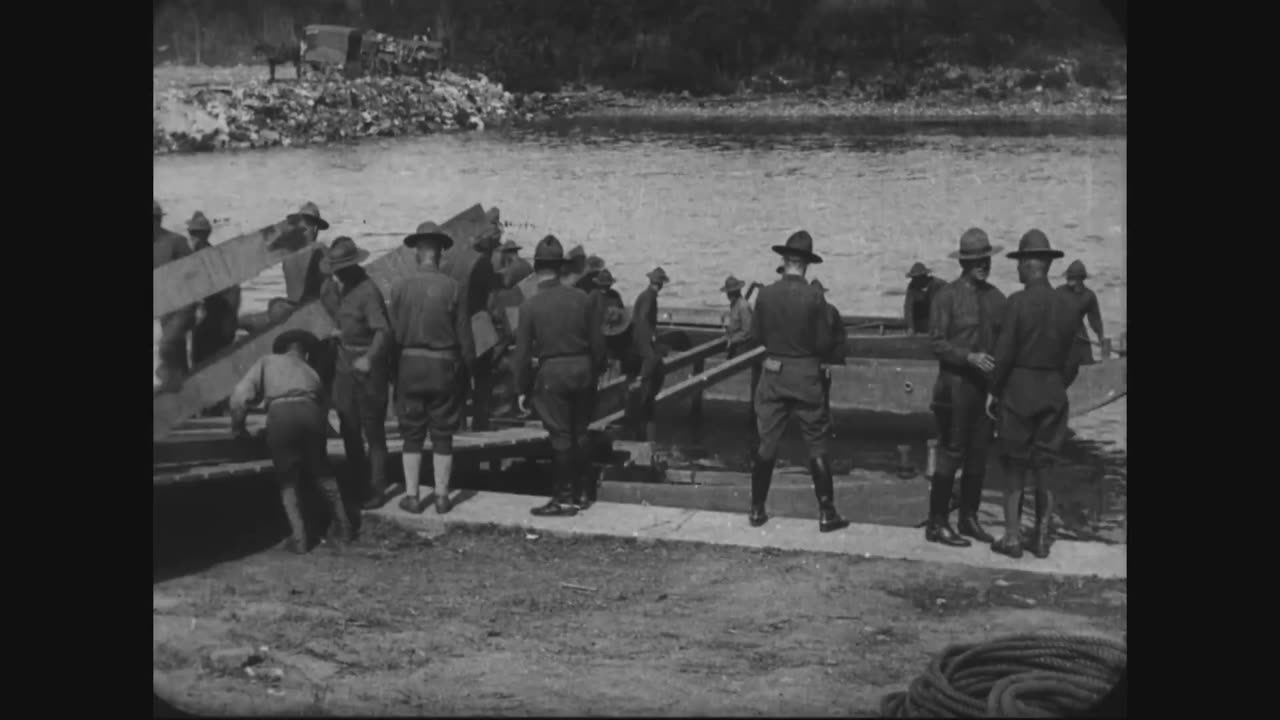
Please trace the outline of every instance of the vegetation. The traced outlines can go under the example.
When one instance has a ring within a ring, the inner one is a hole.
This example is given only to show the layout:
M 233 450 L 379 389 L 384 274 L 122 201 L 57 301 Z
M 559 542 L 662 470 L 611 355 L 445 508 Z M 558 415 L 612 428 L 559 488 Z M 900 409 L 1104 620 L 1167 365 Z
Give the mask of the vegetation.
M 685 92 L 696 95 L 840 85 L 867 97 L 887 101 L 951 91 L 990 101 L 1030 87 L 1124 89 L 1128 75 L 1122 20 L 1109 9 L 1125 4 L 1084 0 L 169 0 L 159 3 L 154 18 L 155 62 L 234 64 L 251 60 L 255 44 L 293 42 L 295 25 L 313 23 L 353 24 L 400 36 L 429 33 L 448 44 L 454 69 L 483 71 L 515 92 L 556 91 L 566 84 L 595 84 L 618 90 Z

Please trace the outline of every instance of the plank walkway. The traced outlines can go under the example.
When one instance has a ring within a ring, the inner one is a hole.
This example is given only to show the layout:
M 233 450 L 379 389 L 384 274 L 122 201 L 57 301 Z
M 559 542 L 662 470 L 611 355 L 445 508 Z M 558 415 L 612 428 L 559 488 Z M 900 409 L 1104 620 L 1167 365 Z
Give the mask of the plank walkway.
M 1018 561 L 992 552 L 988 547 L 950 548 L 925 542 L 919 529 L 856 524 L 837 532 L 819 534 L 816 519 L 772 518 L 763 528 L 750 528 L 743 514 L 600 502 L 573 518 L 541 518 L 530 515 L 530 509 L 542 503 L 542 498 L 499 493 L 481 492 L 457 499 L 454 510 L 442 518 L 431 513 L 415 517 L 390 504 L 370 514 L 436 535 L 449 525 L 492 525 L 521 528 L 531 532 L 575 536 L 605 536 L 824 553 L 870 558 L 902 559 L 1046 574 L 1127 578 L 1127 546 L 1056 540 L 1049 558 L 1041 560 L 1027 554 Z

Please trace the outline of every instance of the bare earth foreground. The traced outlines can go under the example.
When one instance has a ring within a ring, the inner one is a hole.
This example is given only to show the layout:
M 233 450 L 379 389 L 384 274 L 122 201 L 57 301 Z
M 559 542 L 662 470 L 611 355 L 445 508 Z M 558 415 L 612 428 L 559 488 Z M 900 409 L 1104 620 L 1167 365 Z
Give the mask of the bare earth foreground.
M 882 694 L 905 687 L 945 645 L 1035 629 L 1120 635 L 1126 628 L 1126 581 L 1052 577 L 955 566 L 678 543 L 535 535 L 519 529 L 455 526 L 434 540 L 376 518 L 368 518 L 361 543 L 340 556 L 322 547 L 305 557 L 267 551 L 154 585 L 154 685 L 159 695 L 185 711 L 220 714 L 875 714 Z

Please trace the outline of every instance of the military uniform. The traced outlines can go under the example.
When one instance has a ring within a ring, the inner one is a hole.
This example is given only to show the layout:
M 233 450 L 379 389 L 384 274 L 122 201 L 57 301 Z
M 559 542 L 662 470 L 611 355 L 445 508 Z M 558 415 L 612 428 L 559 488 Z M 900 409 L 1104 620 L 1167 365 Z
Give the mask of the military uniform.
M 433 265 L 425 264 L 419 272 L 396 283 L 391 290 L 390 314 L 393 336 L 400 354 L 396 386 L 396 408 L 406 456 L 421 454 L 426 436 L 430 432 L 433 456 L 444 457 L 452 456 L 453 436 L 461 426 L 465 410 L 467 369 L 475 360 L 475 348 L 470 320 L 462 308 L 463 292 L 458 283 Z M 445 250 L 453 241 L 433 224 L 424 223 L 415 234 L 407 237 L 405 243 L 435 242 Z M 437 472 L 437 511 L 445 514 L 450 508 L 448 494 L 449 466 Z M 422 512 L 416 496 L 417 479 L 406 476 L 411 491 L 400 507 L 412 512 Z M 419 466 L 415 463 L 406 464 L 406 473 L 416 472 Z
M 971 353 L 990 353 L 994 346 L 1005 299 L 1004 295 L 990 283 L 976 281 L 965 275 L 940 289 L 931 306 L 930 348 L 939 361 L 939 373 L 933 389 L 933 403 L 941 447 L 931 491 L 929 528 L 925 537 L 959 547 L 970 544 L 951 531 L 948 518 L 955 471 L 961 470 L 959 533 L 989 543 L 992 537 L 983 530 L 977 518 L 993 429 L 986 411 L 989 383 L 986 375 L 967 361 Z M 998 252 L 982 230 L 972 229 L 961 238 L 961 249 L 951 256 L 964 261 L 981 261 Z
M 252 366 L 234 390 L 230 400 L 234 430 L 239 434 L 244 429 L 244 418 L 248 405 L 262 401 L 267 409 L 267 442 L 280 487 L 282 502 L 292 533 L 290 544 L 295 552 L 304 552 L 309 544 L 298 494 L 299 485 L 305 477 L 317 485 L 329 506 L 340 543 L 352 540 L 352 526 L 328 460 L 322 384 L 318 375 L 301 357 L 287 352 L 291 344 L 300 343 L 309 348 L 315 348 L 315 338 L 308 333 L 296 330 L 283 333 L 276 340 L 272 355 L 262 357 Z
M 1087 270 L 1081 261 L 1075 260 L 1064 274 L 1069 279 L 1079 279 L 1079 284 L 1074 287 L 1068 283 L 1058 287 L 1058 292 L 1065 294 L 1078 304 L 1080 319 L 1078 328 L 1072 348 L 1074 365 L 1092 365 L 1095 361 L 1085 321 L 1101 343 L 1105 338 L 1099 304 L 1095 293 L 1083 284 L 1084 279 L 1088 277 Z
M 754 401 L 759 443 L 752 475 L 750 524 L 757 527 L 768 520 L 764 510 L 780 440 L 790 417 L 798 419 L 809 454 L 809 465 L 819 506 L 820 530 L 826 532 L 848 525 L 835 510 L 833 481 L 827 455 L 827 443 L 832 429 L 824 389 L 822 362 L 834 350 L 834 338 L 830 315 L 821 291 L 811 285 L 800 275 L 784 275 L 778 281 L 760 291 L 753 318 L 753 335 L 767 349 Z M 806 231 L 799 231 L 791 236 L 784 245 L 773 247 L 774 251 L 785 256 L 794 256 L 810 264 L 822 262 L 812 250 L 812 239 Z
M 187 345 L 187 335 L 195 322 L 195 304 L 160 316 L 161 334 L 158 351 L 160 362 L 159 376 L 163 383 L 177 382 L 189 371 Z M 153 201 L 153 217 L 155 221 L 153 231 L 153 269 L 191 254 L 191 250 L 185 237 L 159 226 L 159 219 L 164 215 L 157 201 Z
M 1020 496 L 1027 471 L 1037 474 L 1037 533 L 1032 548 L 1038 557 L 1048 556 L 1048 525 L 1052 501 L 1046 485 L 1048 469 L 1059 454 L 1067 434 L 1068 404 L 1066 389 L 1078 371 L 1078 358 L 1071 350 L 1079 319 L 1077 300 L 1052 288 L 1045 277 L 1028 280 L 1023 290 L 1013 293 L 1005 304 L 1000 335 L 994 350 L 995 369 L 992 374 L 992 390 L 1000 405 L 999 444 L 1006 475 L 1006 513 L 1012 512 L 1012 517 L 1006 517 L 1006 536 L 992 548 L 1004 554 L 1020 555 Z M 1050 248 L 1048 238 L 1036 229 L 1023 236 L 1017 252 L 1008 253 L 1012 259 L 1041 258 L 1049 261 L 1063 254 Z
M 348 462 L 355 476 L 362 476 L 367 468 L 370 496 L 366 508 L 379 507 L 387 501 L 387 448 L 385 425 L 389 396 L 390 368 L 385 347 L 370 359 L 369 372 L 359 372 L 354 361 L 373 352 L 377 332 L 390 333 L 390 327 L 385 302 L 376 284 L 360 269 L 356 268 L 351 283 L 338 287 L 337 282 L 329 285 L 322 300 L 334 317 L 339 333 L 332 391 L 332 402 L 339 415 L 341 433 Z M 367 251 L 359 250 L 348 237 L 335 240 L 325 264 L 336 272 L 346 267 L 354 267 L 367 255 Z M 367 467 L 364 443 L 368 439 Z
M 656 430 L 653 422 L 655 413 L 656 397 L 662 388 L 664 377 L 662 358 L 656 343 L 656 332 L 658 312 L 658 293 L 653 284 L 664 284 L 670 280 L 663 269 L 659 267 L 649 273 L 650 285 L 638 295 L 633 307 L 632 317 L 633 321 L 632 336 L 634 358 L 627 369 L 631 372 L 637 372 L 640 380 L 640 390 L 630 399 L 633 435 L 636 439 L 655 440 Z M 638 361 L 639 367 L 633 365 Z
M 287 299 L 296 306 L 304 304 L 319 297 L 325 280 L 322 264 L 326 254 L 325 246 L 313 240 L 284 259 L 282 263 L 282 272 L 285 282 Z M 317 207 L 314 203 L 306 202 L 299 211 L 288 216 L 288 220 L 318 231 L 327 230 L 331 225 L 321 217 Z
M 534 407 L 549 434 L 555 460 L 554 494 L 547 505 L 533 510 L 535 515 L 574 515 L 577 511 L 576 502 L 590 500 L 592 488 L 587 487 L 590 464 L 587 428 L 591 419 L 593 390 L 605 353 L 602 329 L 591 317 L 587 296 L 575 288 L 564 285 L 558 277 L 541 281 L 538 293 L 522 305 L 513 361 L 516 385 L 523 394 L 532 393 Z M 563 248 L 554 236 L 548 236 L 539 242 L 535 255 L 535 268 L 540 262 L 555 266 L 563 263 Z M 539 361 L 535 372 L 530 366 L 534 357 Z
M 501 289 L 499 283 L 501 279 L 493 268 L 491 260 L 492 240 L 487 238 L 470 247 L 455 247 L 444 265 L 444 271 L 459 284 L 461 311 L 469 322 L 478 313 L 493 311 L 496 306 L 492 303 L 494 291 Z M 472 429 L 480 430 L 488 429 L 493 390 L 494 352 L 488 351 L 472 361 L 467 385 L 471 388 Z M 494 323 L 496 332 L 506 324 L 504 319 Z
M 202 301 L 204 316 L 195 326 L 192 332 L 191 352 L 192 366 L 199 365 L 234 343 L 239 323 L 238 316 L 241 299 L 241 288 L 237 285 L 208 297 Z M 198 252 L 212 247 L 207 238 L 213 228 L 202 212 L 197 211 L 188 223 L 188 231 L 191 235 L 193 252 Z
M 947 285 L 946 281 L 931 276 L 928 269 L 917 261 L 906 275 L 911 281 L 908 286 L 904 303 L 904 318 L 909 333 L 928 333 L 930 328 L 931 305 L 934 298 L 941 289 Z

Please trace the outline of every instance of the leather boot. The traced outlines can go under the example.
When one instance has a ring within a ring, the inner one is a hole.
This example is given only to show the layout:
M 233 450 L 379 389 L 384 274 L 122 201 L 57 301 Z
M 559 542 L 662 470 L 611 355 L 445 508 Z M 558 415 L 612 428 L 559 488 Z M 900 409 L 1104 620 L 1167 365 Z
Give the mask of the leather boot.
M 994 541 L 994 537 L 987 532 L 979 522 L 978 513 L 980 508 L 983 483 L 983 475 L 976 473 L 966 472 L 962 473 L 960 494 L 958 531 L 960 535 L 966 536 L 974 539 L 981 543 L 988 544 Z
M 595 482 L 589 449 L 580 446 L 576 451 L 575 460 L 576 467 L 574 477 L 574 503 L 581 511 L 588 508 L 595 502 Z
M 1005 462 L 1004 468 L 1006 483 L 1004 493 L 1005 533 L 1002 537 L 991 544 L 992 551 L 1016 559 L 1021 558 L 1023 553 L 1023 544 L 1021 534 L 1021 513 L 1022 493 L 1026 474 L 1022 467 Z
M 949 509 L 953 479 L 950 473 L 945 472 L 944 463 L 939 462 L 939 472 L 931 478 L 929 502 L 929 518 L 927 523 L 925 536 L 927 541 L 953 547 L 967 547 L 971 545 L 970 541 L 958 535 L 949 525 Z
M 809 464 L 819 508 L 819 530 L 824 533 L 846 528 L 850 523 L 839 515 L 834 504 L 834 488 L 833 479 L 829 463 L 826 456 L 812 457 Z
M 1036 521 L 1033 533 L 1024 541 L 1024 545 L 1036 558 L 1043 559 L 1048 558 L 1050 553 L 1050 535 L 1053 506 L 1053 496 L 1047 485 L 1048 468 L 1038 466 L 1034 471 L 1036 477 L 1035 500 Z
M 554 467 L 553 491 L 552 496 L 547 504 L 532 509 L 531 514 L 538 516 L 550 516 L 569 517 L 578 514 L 578 509 L 573 503 L 573 496 L 574 478 L 576 469 L 571 450 L 555 450 L 553 463 Z
M 768 519 L 765 509 L 766 502 L 771 483 L 774 466 L 774 459 L 765 460 L 756 458 L 753 465 L 751 481 L 751 505 L 749 517 L 749 522 L 752 527 L 759 527 L 766 523 Z

